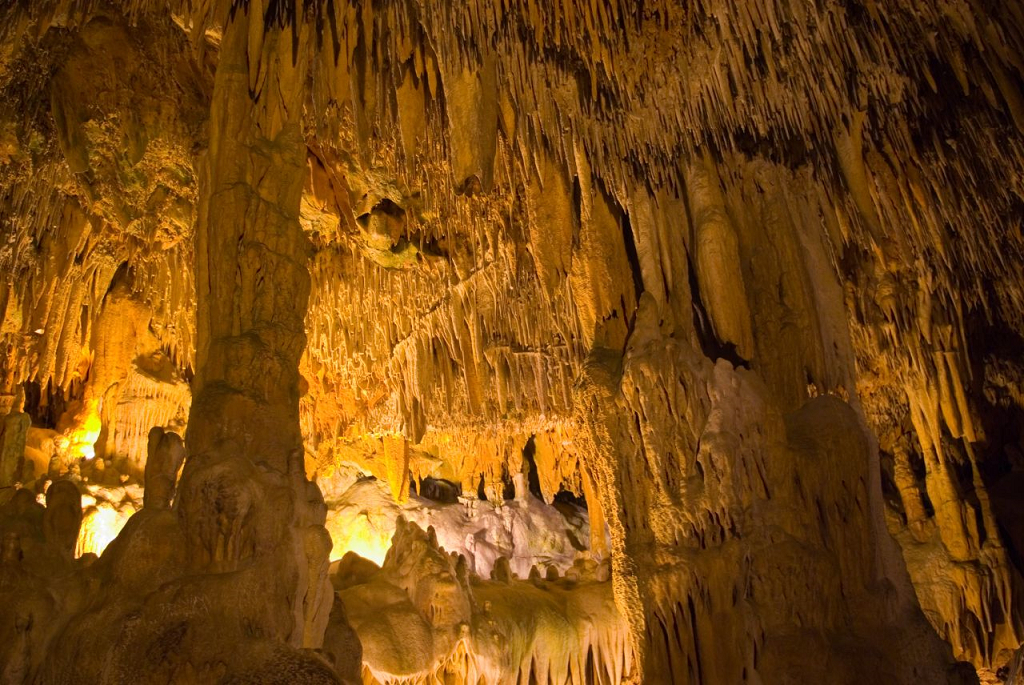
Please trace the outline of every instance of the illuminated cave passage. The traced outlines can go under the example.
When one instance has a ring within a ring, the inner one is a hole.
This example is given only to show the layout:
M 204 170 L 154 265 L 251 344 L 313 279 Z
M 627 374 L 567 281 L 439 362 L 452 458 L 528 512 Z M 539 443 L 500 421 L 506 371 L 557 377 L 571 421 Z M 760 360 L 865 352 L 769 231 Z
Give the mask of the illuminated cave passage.
M 1024 683 L 1021 573 L 1024 568 L 1024 16 L 1015 2 L 848 2 L 611 0 L 426 2 L 422 0 L 14 0 L 0 8 L 0 683 L 332 683 L 386 685 L 905 683 Z

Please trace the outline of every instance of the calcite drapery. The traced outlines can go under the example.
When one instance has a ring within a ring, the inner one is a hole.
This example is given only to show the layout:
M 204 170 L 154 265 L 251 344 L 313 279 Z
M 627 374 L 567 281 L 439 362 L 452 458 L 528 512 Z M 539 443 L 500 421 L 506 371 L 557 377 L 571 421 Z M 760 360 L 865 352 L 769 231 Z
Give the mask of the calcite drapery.
M 59 0 L 4 7 L 0 83 L 0 215 L 11 248 L 0 249 L 1 407 L 29 380 L 29 413 L 39 421 L 66 399 L 85 400 L 64 427 L 75 455 L 95 444 L 100 463 L 60 464 L 52 474 L 114 480 L 105 459 L 139 455 L 149 425 L 95 442 L 95 424 L 119 426 L 109 379 L 121 379 L 117 398 L 144 367 L 123 358 L 147 327 L 182 379 L 195 360 L 196 401 L 183 498 L 194 566 L 227 572 L 240 562 L 272 556 L 260 540 L 289 539 L 291 523 L 264 537 L 250 533 L 265 500 L 314 525 L 320 503 L 304 483 L 301 448 L 308 448 L 308 472 L 324 477 L 344 461 L 387 479 L 398 497 L 429 475 L 499 500 L 507 482 L 528 472 L 523 447 L 532 444 L 545 498 L 562 489 L 585 493 L 594 514 L 608 522 L 619 606 L 648 679 L 684 672 L 692 680 L 777 677 L 847 663 L 851 650 L 872 656 L 864 671 L 898 680 L 930 674 L 951 659 L 969 660 L 985 678 L 1008 660 L 1019 643 L 1023 16 L 1015 3 L 480 1 L 436 7 L 419 1 L 172 3 L 139 0 L 113 7 Z M 199 229 L 199 265 L 224 259 L 228 270 L 193 273 L 191 208 L 203 197 Z M 315 524 L 302 544 L 311 578 L 326 540 Z M 813 645 L 826 664 L 792 648 L 809 625 L 830 638 Z M 306 255 L 296 218 L 312 244 L 310 309 L 302 322 Z M 127 335 L 102 340 L 118 311 L 138 313 Z M 132 105 L 127 75 L 148 75 L 147 99 Z M 873 622 L 900 624 L 907 640 L 875 639 Z M 83 67 L 91 57 L 112 86 L 105 94 Z M 194 312 L 192 277 L 197 277 L 198 351 L 187 324 Z M 228 74 L 236 78 L 239 111 L 223 99 Z M 918 604 L 952 653 L 923 630 Z M 20 480 L 41 489 L 42 475 L 23 466 Z M 218 510 L 217 526 L 205 527 L 202 501 Z M 205 172 L 190 155 L 209 144 Z M 173 412 L 153 412 L 157 424 L 172 422 Z
M 308 285 L 306 240 L 297 221 L 306 152 L 299 123 L 304 87 L 304 62 L 291 54 L 309 36 L 306 18 L 265 22 L 262 12 L 243 9 L 226 12 L 211 105 L 210 147 L 204 154 L 195 276 L 199 285 L 198 364 L 185 462 L 179 484 L 175 482 L 185 453 L 180 438 L 155 427 L 149 434 L 145 504 L 95 565 L 83 570 L 83 585 L 55 585 L 46 589 L 66 605 L 63 614 L 43 627 L 43 639 L 52 638 L 49 657 L 13 677 L 44 682 L 111 681 L 223 682 L 300 677 L 305 682 L 340 683 L 331 665 L 308 650 L 320 646 L 333 600 L 326 574 L 330 541 L 323 526 L 325 510 L 318 488 L 305 479 L 298 419 L 299 360 L 304 344 L 303 310 Z M 49 486 L 42 526 L 47 543 L 69 557 L 74 549 L 82 511 L 77 484 L 61 479 Z M 131 362 L 131 354 L 113 354 L 101 344 L 96 353 L 116 364 Z M 121 346 L 131 337 L 115 337 L 116 323 L 108 320 L 101 337 Z M 268 95 L 250 90 L 249 72 L 261 72 Z M 102 319 L 118 311 L 110 297 Z M 157 649 L 161 658 L 136 659 Z M 85 407 L 97 403 L 87 392 Z M 97 375 L 111 367 L 94 365 Z M 129 336 L 136 332 L 128 316 Z

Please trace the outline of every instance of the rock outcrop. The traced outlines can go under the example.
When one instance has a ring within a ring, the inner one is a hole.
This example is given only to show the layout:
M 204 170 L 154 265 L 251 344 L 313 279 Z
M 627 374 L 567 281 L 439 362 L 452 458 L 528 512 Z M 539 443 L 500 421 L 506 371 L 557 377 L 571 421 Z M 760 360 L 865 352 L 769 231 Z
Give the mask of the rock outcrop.
M 40 1 L 0 7 L 0 480 L 2 681 L 7 682 L 527 682 L 995 682 L 1019 675 L 1022 638 L 1024 342 L 1024 15 L 1016 4 L 944 0 L 905 6 L 897 2 L 497 0 L 218 0 Z M 396 516 L 427 522 L 435 513 L 423 495 L 477 512 L 430 533 Z M 364 535 L 375 562 L 344 555 Z

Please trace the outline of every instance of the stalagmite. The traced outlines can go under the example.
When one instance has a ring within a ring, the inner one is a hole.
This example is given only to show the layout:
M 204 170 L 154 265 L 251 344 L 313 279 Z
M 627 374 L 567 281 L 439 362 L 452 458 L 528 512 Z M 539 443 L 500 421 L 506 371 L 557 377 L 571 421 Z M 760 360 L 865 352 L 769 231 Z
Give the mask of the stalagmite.
M 3 416 L 0 428 L 0 487 L 13 487 L 15 482 L 21 482 L 25 461 L 25 454 L 27 431 L 31 422 L 29 416 L 23 412 L 15 410 Z
M 70 556 L 75 549 L 82 520 L 81 496 L 74 484 L 68 481 L 58 481 L 51 484 L 46 490 L 46 509 L 42 519 L 44 537 L 47 543 L 60 550 L 63 554 Z
M 156 426 L 149 432 L 148 447 L 148 454 L 145 473 L 145 491 L 144 506 L 161 509 L 165 509 L 170 506 L 174 495 L 178 473 L 185 459 L 185 450 L 181 438 L 175 434 L 166 432 Z

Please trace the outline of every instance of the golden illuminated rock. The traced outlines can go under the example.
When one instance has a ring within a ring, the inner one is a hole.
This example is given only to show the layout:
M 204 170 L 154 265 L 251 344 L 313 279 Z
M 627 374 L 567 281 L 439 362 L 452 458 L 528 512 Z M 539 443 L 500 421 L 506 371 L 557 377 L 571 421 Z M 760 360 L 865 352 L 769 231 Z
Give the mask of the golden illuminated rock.
M 1015 3 L 899 2 L 484 0 L 465 2 L 46 0 L 0 6 L 0 680 L 7 682 L 425 682 L 483 683 L 995 682 L 1020 672 L 1024 530 L 1024 233 L 1024 16 Z

